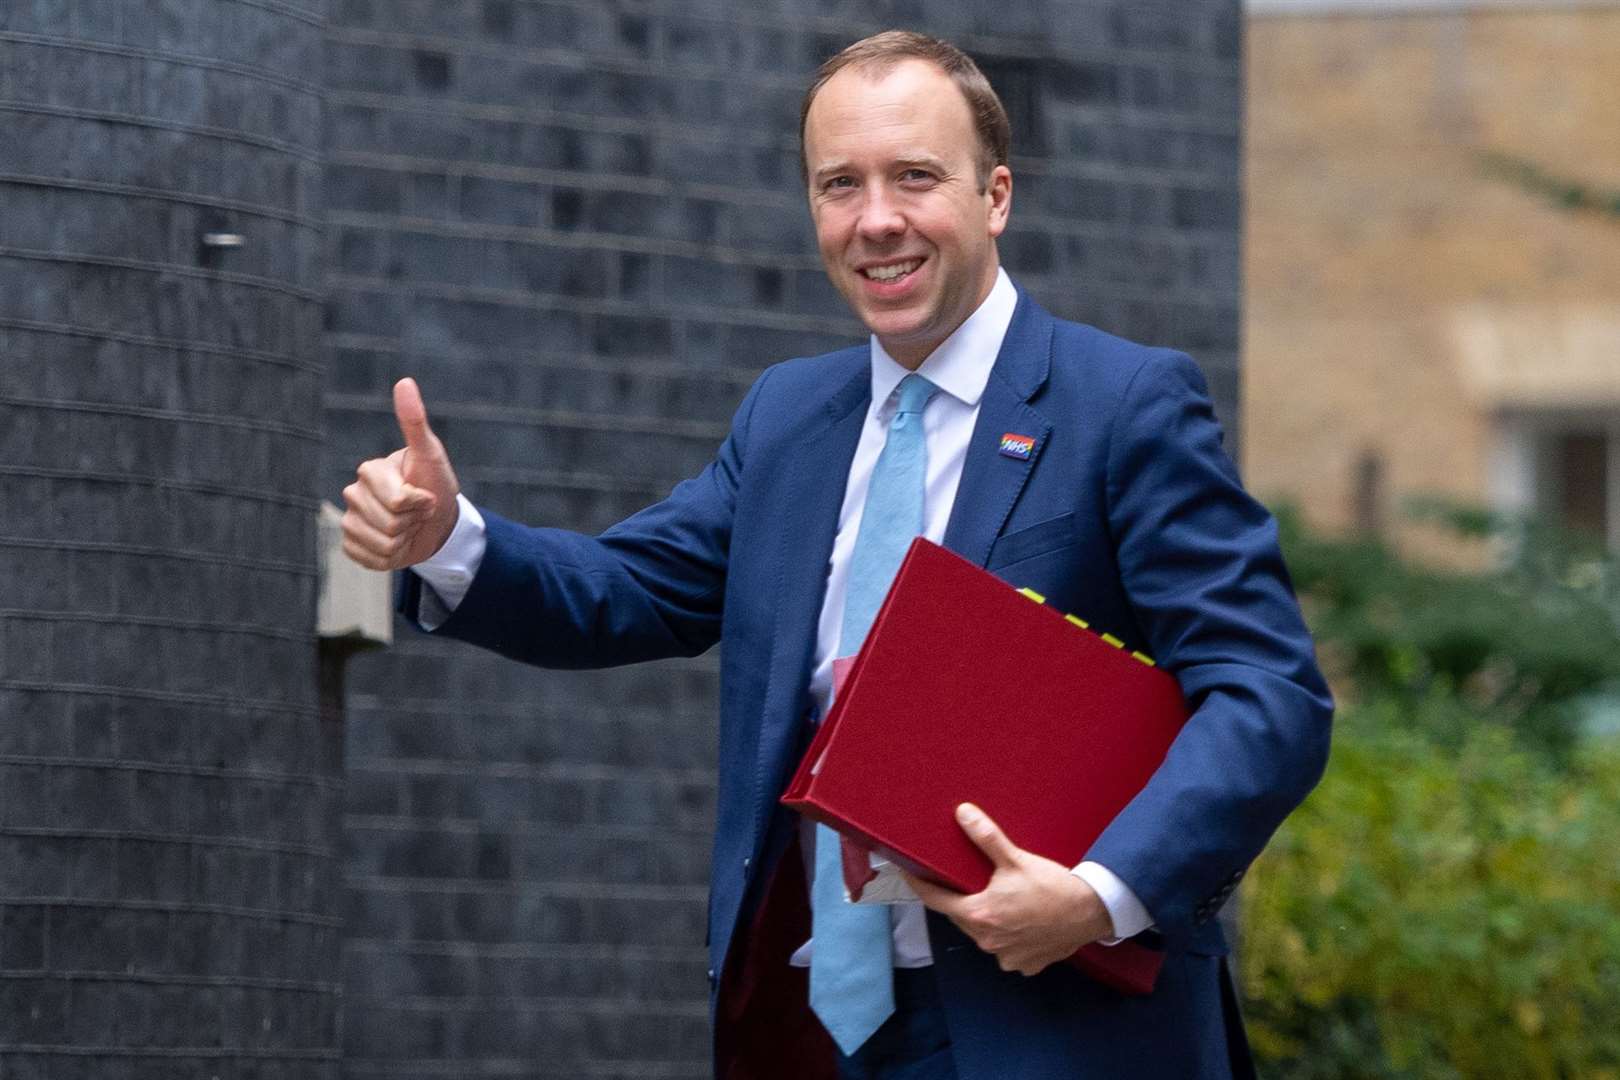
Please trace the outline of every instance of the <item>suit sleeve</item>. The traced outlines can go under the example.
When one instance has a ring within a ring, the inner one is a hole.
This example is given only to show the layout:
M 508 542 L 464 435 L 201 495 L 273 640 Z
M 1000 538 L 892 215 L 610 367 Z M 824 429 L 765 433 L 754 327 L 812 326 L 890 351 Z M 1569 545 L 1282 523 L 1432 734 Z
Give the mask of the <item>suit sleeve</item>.
M 1279 824 L 1320 779 L 1328 752 L 1332 703 L 1282 561 L 1274 519 L 1243 489 L 1225 452 L 1203 378 L 1189 357 L 1156 350 L 1137 373 L 1124 394 L 1109 444 L 1107 505 L 1123 586 L 1154 655 L 1178 680 L 1193 712 L 1155 776 L 1100 837 L 1087 857 L 1113 870 L 1140 898 L 1171 945 L 1186 939 L 1213 916 Z
M 559 529 L 525 527 L 483 509 L 487 532 L 485 554 L 464 599 L 434 632 L 473 643 L 526 663 L 559 668 L 600 667 L 704 652 L 719 638 L 733 519 L 754 406 L 770 372 L 757 381 L 736 412 L 731 430 L 713 460 L 700 474 L 677 485 L 668 497 L 594 537 Z M 419 626 L 422 579 L 407 571 L 400 599 L 400 611 Z

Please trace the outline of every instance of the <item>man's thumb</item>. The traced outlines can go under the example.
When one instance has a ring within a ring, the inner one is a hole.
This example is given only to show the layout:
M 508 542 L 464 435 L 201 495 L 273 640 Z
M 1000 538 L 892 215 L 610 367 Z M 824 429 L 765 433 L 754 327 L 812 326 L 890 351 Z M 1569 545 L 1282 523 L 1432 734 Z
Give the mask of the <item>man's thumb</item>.
M 997 867 L 1010 866 L 1016 862 L 1019 850 L 1006 836 L 1004 832 L 982 810 L 970 803 L 963 803 L 957 807 L 956 814 L 957 821 L 969 838 Z
M 419 389 L 413 378 L 406 377 L 400 380 L 394 385 L 393 396 L 396 418 L 407 448 L 415 455 L 429 457 L 435 453 L 433 436 Z

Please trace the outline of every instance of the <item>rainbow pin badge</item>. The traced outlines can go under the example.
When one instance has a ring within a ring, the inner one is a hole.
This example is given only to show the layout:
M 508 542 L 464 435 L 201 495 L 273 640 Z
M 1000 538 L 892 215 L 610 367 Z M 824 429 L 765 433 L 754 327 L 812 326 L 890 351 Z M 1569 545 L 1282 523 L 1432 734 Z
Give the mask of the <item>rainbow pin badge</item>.
M 1009 432 L 1003 435 L 1000 442 L 999 452 L 1003 455 L 1020 460 L 1028 460 L 1032 453 L 1035 443 L 1034 437 Z

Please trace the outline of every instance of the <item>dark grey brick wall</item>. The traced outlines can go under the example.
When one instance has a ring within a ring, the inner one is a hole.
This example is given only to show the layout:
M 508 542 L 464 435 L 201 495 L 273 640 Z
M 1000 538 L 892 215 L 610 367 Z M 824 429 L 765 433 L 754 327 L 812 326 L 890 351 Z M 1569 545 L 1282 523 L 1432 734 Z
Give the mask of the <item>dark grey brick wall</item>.
M 359 460 L 396 446 L 387 386 L 415 374 L 471 496 L 519 520 L 596 530 L 648 502 L 708 461 L 744 388 L 768 362 L 853 341 L 859 333 L 821 274 L 797 176 L 796 102 L 813 66 L 849 40 L 892 24 L 955 38 L 981 59 L 1015 116 L 1014 225 L 1001 248 L 1010 270 L 1053 310 L 1128 336 L 1188 348 L 1205 364 L 1228 422 L 1236 415 L 1239 15 L 1236 2 L 922 0 L 720 3 L 709 0 L 334 0 L 327 46 L 329 281 L 326 490 L 335 495 Z M 597 674 L 537 673 L 449 644 L 406 635 L 393 650 L 352 664 L 347 726 L 349 903 L 344 956 L 348 1076 L 702 1076 L 707 1053 L 701 926 L 712 801 L 713 659 Z
M 319 0 L 170 0 L 76 3 L 0 3 L 0 556 L 5 595 L 0 602 L 0 1077 L 335 1077 L 338 1066 L 338 744 L 315 713 L 313 511 L 320 450 Z M 243 250 L 204 260 L 198 238 L 213 227 L 246 234 Z

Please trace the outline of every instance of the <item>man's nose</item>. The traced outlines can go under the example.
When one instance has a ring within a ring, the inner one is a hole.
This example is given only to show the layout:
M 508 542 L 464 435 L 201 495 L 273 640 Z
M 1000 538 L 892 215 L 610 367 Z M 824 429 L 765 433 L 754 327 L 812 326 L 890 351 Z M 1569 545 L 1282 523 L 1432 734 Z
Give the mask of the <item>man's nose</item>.
M 891 238 L 904 231 L 906 223 L 900 207 L 893 194 L 881 185 L 871 185 L 866 188 L 857 227 L 863 239 L 878 240 Z

